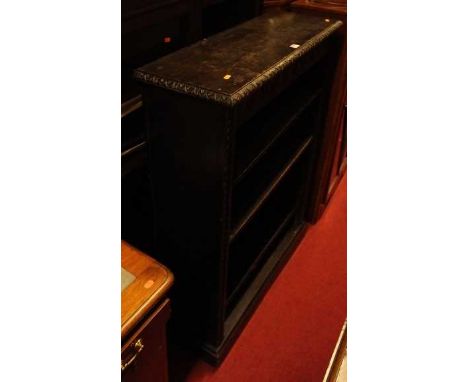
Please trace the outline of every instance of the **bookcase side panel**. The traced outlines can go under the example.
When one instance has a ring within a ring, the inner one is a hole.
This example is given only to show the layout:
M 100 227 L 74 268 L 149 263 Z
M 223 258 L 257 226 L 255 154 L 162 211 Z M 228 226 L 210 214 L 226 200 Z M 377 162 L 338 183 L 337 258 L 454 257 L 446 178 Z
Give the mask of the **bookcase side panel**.
M 227 110 L 217 104 L 160 89 L 145 90 L 144 96 L 148 104 L 147 123 L 154 217 L 155 255 L 173 270 L 176 281 L 174 289 L 174 320 L 188 323 L 177 327 L 187 329 L 186 335 L 200 339 L 208 338 L 215 342 L 223 335 L 223 291 L 224 247 L 227 207 L 226 196 L 229 185 L 225 182 L 228 169 Z

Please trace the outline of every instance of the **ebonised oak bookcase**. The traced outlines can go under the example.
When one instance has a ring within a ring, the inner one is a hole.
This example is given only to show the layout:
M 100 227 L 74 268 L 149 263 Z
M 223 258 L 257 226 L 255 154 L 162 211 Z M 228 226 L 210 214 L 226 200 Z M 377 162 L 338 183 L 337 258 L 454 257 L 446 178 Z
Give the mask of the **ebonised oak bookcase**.
M 325 100 L 329 94 L 330 80 L 337 49 L 336 31 L 342 27 L 341 22 L 290 12 L 267 13 L 139 68 L 133 74 L 141 83 L 141 90 L 147 113 L 147 137 L 154 209 L 154 235 L 159 259 L 175 273 L 173 318 L 179 332 L 191 340 L 199 339 L 209 360 L 217 364 L 223 359 L 258 303 L 302 236 L 306 225 L 304 218 L 317 147 L 322 133 Z

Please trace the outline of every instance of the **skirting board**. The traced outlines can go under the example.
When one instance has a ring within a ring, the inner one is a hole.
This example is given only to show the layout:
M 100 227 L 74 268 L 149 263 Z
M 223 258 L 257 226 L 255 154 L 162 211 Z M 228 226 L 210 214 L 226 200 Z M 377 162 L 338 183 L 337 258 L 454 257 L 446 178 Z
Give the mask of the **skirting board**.
M 338 377 L 341 365 L 346 354 L 347 346 L 347 320 L 345 320 L 344 324 L 341 331 L 336 345 L 333 353 L 328 367 L 324 377 L 323 382 L 336 382 Z

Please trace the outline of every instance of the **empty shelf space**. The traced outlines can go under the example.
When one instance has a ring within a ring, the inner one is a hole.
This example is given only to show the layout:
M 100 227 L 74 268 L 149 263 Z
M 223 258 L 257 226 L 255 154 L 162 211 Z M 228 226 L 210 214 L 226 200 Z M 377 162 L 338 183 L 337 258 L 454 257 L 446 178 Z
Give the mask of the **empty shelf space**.
M 268 151 L 249 173 L 241 181 L 234 185 L 232 199 L 231 226 L 232 230 L 231 237 L 235 237 L 243 227 L 252 217 L 268 196 L 274 189 L 297 159 L 311 146 L 313 117 L 315 109 L 312 107 L 304 111 L 296 121 Z
M 259 269 L 269 257 L 268 254 L 275 249 L 277 245 L 283 238 L 286 232 L 288 232 L 294 226 L 295 218 L 297 211 L 295 210 L 288 213 L 271 237 L 257 256 L 249 266 L 247 266 L 247 270 L 235 286 L 230 285 L 230 290 L 232 290 L 227 301 L 227 308 L 229 312 L 232 308 L 232 302 L 236 300 L 239 295 L 245 290 L 249 283 L 256 275 L 255 270 Z
M 229 258 L 227 292 L 230 301 L 238 295 L 251 277 L 273 250 L 289 226 L 294 222 L 298 222 L 297 215 L 298 207 L 302 199 L 301 196 L 304 190 L 303 184 L 309 157 L 305 155 L 298 160 L 285 177 L 284 181 L 273 192 L 255 216 L 231 243 L 229 249 Z
M 287 228 L 281 236 L 279 242 L 261 267 L 252 278 L 241 295 L 231 301 L 226 307 L 226 315 L 224 323 L 224 332 L 227 337 L 231 334 L 239 318 L 248 312 L 251 306 L 259 300 L 267 288 L 272 276 L 274 278 L 283 261 L 290 255 L 301 234 L 304 230 L 306 225 L 303 221 L 302 223 L 294 224 L 289 223 Z
M 321 88 L 314 88 L 310 80 L 304 79 L 270 103 L 258 114 L 251 120 L 242 126 L 237 133 L 237 141 L 236 146 L 239 148 L 235 158 L 235 182 L 239 182 L 268 151 L 297 118 L 301 116 L 306 108 L 309 108 L 314 101 L 318 101 L 319 96 L 321 93 Z
M 300 147 L 292 158 L 268 186 L 262 194 L 252 203 L 251 200 L 256 195 L 253 191 L 250 195 L 244 195 L 245 199 L 241 199 L 241 202 L 250 207 L 232 232 L 231 236 L 231 240 L 234 240 L 235 238 L 249 222 L 265 202 L 278 185 L 288 173 L 293 166 L 306 151 L 309 147 L 312 141 L 312 138 L 308 138 Z M 249 188 L 247 186 L 243 193 L 248 193 Z M 245 206 L 242 211 L 246 209 Z

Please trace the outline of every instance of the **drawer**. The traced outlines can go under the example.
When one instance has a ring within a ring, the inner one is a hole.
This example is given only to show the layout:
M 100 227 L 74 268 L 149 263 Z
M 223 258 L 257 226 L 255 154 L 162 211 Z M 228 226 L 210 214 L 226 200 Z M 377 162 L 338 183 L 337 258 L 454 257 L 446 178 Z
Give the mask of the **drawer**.
M 164 382 L 168 381 L 167 351 L 166 346 L 166 323 L 170 314 L 170 304 L 167 298 L 156 310 L 154 313 L 134 330 L 134 334 L 123 344 L 121 351 L 121 365 L 122 371 L 121 377 L 121 382 Z

